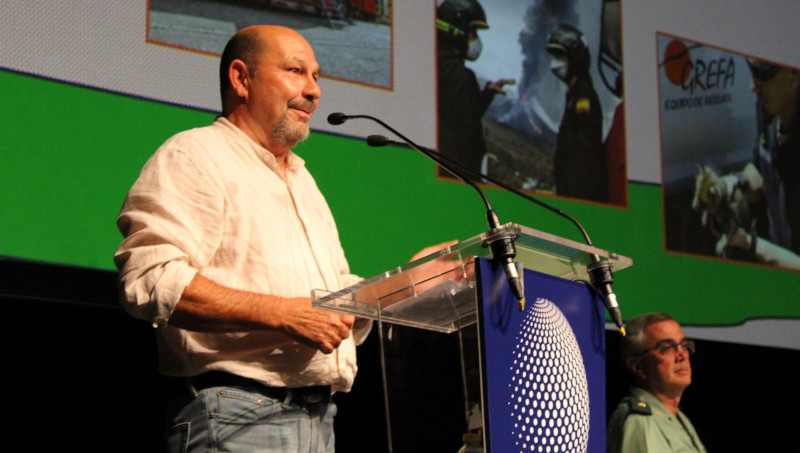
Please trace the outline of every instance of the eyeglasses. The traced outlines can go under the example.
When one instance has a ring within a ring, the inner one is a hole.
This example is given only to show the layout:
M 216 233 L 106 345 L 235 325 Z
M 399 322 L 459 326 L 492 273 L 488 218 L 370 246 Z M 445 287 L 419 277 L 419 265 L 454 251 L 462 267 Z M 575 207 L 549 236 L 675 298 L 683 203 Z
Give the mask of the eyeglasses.
M 651 351 L 656 350 L 660 355 L 677 354 L 681 347 L 688 352 L 689 356 L 695 352 L 695 343 L 691 340 L 683 340 L 682 342 L 678 343 L 672 340 L 663 340 L 655 345 L 654 347 L 642 351 L 639 355 L 643 355 Z
M 758 80 L 762 82 L 766 82 L 770 80 L 775 77 L 781 68 L 780 66 L 762 62 L 755 62 L 748 59 L 748 65 L 751 71 L 752 76 Z

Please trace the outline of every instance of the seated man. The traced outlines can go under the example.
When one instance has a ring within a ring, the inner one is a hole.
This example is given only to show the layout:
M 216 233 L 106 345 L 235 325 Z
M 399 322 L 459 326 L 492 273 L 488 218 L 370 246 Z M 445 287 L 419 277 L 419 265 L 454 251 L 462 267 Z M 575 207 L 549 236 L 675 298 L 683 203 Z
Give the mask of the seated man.
M 626 324 L 627 336 L 623 337 L 621 347 L 622 359 L 632 378 L 633 385 L 628 395 L 620 402 L 609 420 L 607 438 L 607 449 L 608 453 L 683 452 L 707 452 L 690 421 L 679 408 L 682 393 L 691 383 L 691 368 L 689 357 L 694 351 L 694 342 L 686 339 L 680 326 L 671 316 L 661 313 L 648 313 L 633 318 Z

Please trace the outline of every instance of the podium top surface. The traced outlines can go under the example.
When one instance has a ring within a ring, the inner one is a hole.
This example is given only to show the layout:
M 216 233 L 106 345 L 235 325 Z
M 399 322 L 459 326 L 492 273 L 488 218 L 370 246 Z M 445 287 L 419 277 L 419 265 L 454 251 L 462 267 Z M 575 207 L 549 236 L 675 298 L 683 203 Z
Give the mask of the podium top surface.
M 617 271 L 632 266 L 632 259 L 620 255 L 513 223 L 507 223 L 496 229 L 481 234 L 429 255 L 364 280 L 355 285 L 336 292 L 315 289 L 312 293 L 314 307 L 328 309 L 370 319 L 445 332 L 450 332 L 476 321 L 476 297 L 473 273 L 475 257 L 492 257 L 488 245 L 494 241 L 513 237 L 516 249 L 515 261 L 527 269 L 570 280 L 590 280 L 587 268 L 593 261 L 592 255 L 596 255 L 601 261 L 610 263 L 612 270 Z

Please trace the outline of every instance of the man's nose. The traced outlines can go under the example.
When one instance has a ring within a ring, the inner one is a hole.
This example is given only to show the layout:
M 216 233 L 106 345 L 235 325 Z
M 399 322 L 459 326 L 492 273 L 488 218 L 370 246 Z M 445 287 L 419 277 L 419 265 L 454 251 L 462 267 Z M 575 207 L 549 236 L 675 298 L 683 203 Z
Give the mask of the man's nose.
M 675 347 L 676 352 L 676 356 L 682 359 L 687 360 L 691 353 L 689 349 L 686 345 L 682 344 L 676 344 Z
M 317 80 L 311 77 L 310 76 L 304 88 L 303 97 L 308 100 L 312 102 L 319 100 L 321 96 L 321 89 L 318 84 Z

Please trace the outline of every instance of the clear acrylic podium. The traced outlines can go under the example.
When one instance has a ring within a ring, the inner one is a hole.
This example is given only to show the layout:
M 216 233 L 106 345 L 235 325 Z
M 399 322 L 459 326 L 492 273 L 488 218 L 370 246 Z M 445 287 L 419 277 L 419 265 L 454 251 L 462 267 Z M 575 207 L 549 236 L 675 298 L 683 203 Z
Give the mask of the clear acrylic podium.
M 475 259 L 479 257 L 491 257 L 490 249 L 484 245 L 493 240 L 495 235 L 510 233 L 516 237 L 516 261 L 526 269 L 569 280 L 589 280 L 587 266 L 591 263 L 589 254 L 596 254 L 601 260 L 610 262 L 613 270 L 620 270 L 632 265 L 632 259 L 513 223 L 508 223 L 492 234 L 487 232 L 415 261 L 402 265 L 337 292 L 332 292 L 316 289 L 312 291 L 313 304 L 317 307 L 384 322 L 443 332 L 451 332 L 476 322 L 476 283 L 468 277 L 474 274 Z M 442 268 L 443 262 L 452 263 L 449 267 Z
M 312 296 L 314 306 L 378 321 L 379 327 L 385 323 L 447 333 L 478 323 L 478 354 L 484 450 L 488 452 L 539 451 L 530 449 L 561 438 L 569 440 L 557 451 L 605 452 L 605 373 L 604 312 L 602 302 L 585 282 L 591 281 L 587 269 L 594 255 L 609 263 L 614 271 L 632 266 L 632 259 L 512 223 L 383 273 L 337 292 L 314 290 Z M 515 239 L 517 265 L 524 269 L 526 307 L 521 311 L 507 284 L 503 270 L 491 262 L 490 242 L 510 235 Z M 568 419 L 577 420 L 568 427 L 566 422 L 558 435 L 543 425 L 563 422 Z M 386 370 L 383 366 L 389 442 L 391 451 L 391 427 L 389 423 Z M 566 366 L 544 366 L 555 359 Z M 558 392 L 549 392 L 551 385 L 561 388 Z M 571 394 L 569 403 L 559 395 Z M 538 410 L 555 404 L 557 409 Z M 565 416 L 564 410 L 577 412 Z

